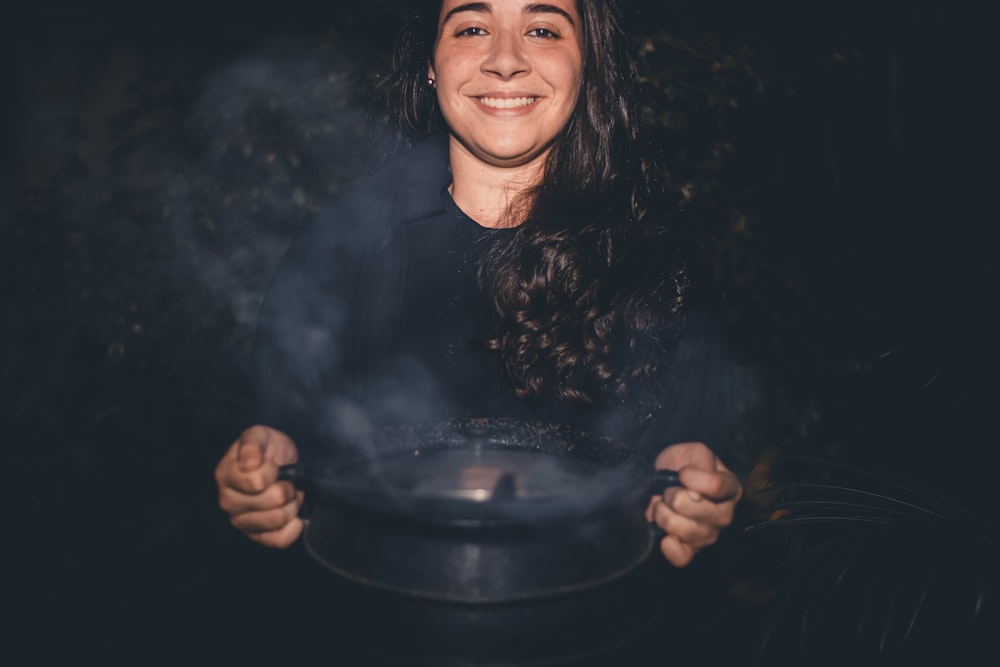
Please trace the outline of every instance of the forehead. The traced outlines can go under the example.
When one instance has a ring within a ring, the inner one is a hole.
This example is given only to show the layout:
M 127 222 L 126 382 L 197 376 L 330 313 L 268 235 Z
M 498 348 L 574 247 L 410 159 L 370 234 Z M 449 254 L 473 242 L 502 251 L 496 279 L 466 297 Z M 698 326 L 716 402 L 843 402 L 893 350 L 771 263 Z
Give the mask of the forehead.
M 442 23 L 452 16 L 464 12 L 473 12 L 486 14 L 519 12 L 527 15 L 550 14 L 554 16 L 563 16 L 575 23 L 579 22 L 579 14 L 576 0 L 487 0 L 483 1 L 457 0 L 444 0 L 441 4 L 439 18 Z

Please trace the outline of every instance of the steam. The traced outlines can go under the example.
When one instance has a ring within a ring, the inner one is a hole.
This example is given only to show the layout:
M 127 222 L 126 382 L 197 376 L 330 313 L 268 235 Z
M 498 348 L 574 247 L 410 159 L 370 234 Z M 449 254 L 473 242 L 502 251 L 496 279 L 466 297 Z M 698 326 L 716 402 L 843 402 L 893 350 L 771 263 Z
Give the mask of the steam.
M 373 57 L 358 45 L 284 38 L 222 66 L 206 79 L 202 94 L 191 113 L 189 124 L 194 151 L 187 169 L 175 174 L 163 195 L 163 215 L 174 245 L 174 270 L 181 279 L 196 282 L 211 295 L 220 312 L 232 318 L 237 337 L 250 341 L 261 300 L 269 279 L 295 234 L 335 199 L 347 185 L 358 179 L 373 136 L 361 83 L 365 72 L 358 60 Z
M 376 375 L 369 383 L 363 396 L 357 397 L 340 394 L 331 395 L 325 387 L 317 385 L 313 397 L 319 397 L 319 403 L 314 406 L 314 414 L 319 415 L 318 428 L 340 447 L 349 447 L 355 452 L 371 453 L 368 448 L 377 425 L 388 423 L 428 422 L 442 419 L 451 413 L 450 408 L 431 372 L 420 361 L 406 356 L 394 365 L 393 372 Z

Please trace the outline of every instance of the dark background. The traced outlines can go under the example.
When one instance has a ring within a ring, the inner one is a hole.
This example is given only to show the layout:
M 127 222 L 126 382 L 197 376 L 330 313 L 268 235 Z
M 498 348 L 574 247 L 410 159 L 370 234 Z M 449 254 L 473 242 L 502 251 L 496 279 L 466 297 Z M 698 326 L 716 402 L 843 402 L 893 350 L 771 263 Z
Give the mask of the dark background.
M 236 535 L 216 508 L 211 469 L 244 424 L 241 415 L 254 306 L 289 237 L 365 169 L 367 93 L 373 72 L 383 71 L 402 3 L 386 0 L 353 5 L 193 3 L 159 5 L 39 2 L 4 21 L 0 204 L 4 307 L 2 417 L 14 492 L 6 544 L 14 556 L 9 624 L 25 664 L 53 664 L 96 651 L 146 664 L 187 662 L 195 645 L 260 663 L 288 636 L 264 630 L 271 615 L 293 636 L 297 587 L 316 575 L 299 555 L 266 553 Z M 695 211 L 719 251 L 718 265 L 747 387 L 744 441 L 764 447 L 764 456 L 833 456 L 869 471 L 888 469 L 969 509 L 918 530 L 917 548 L 948 552 L 950 566 L 983 570 L 969 590 L 986 591 L 995 539 L 989 514 L 995 430 L 997 234 L 990 193 L 994 181 L 987 3 L 735 1 L 640 3 L 627 20 L 642 49 L 649 117 L 679 206 Z M 725 556 L 709 559 L 690 577 L 712 582 L 736 641 L 729 648 L 753 663 L 761 635 L 758 616 L 794 625 L 797 612 L 774 610 L 782 584 L 766 573 L 787 556 L 788 542 L 750 547 L 733 538 L 745 568 L 727 569 Z M 855 629 L 861 604 L 844 604 L 836 624 Z M 904 550 L 879 561 L 887 573 L 909 555 Z M 952 599 L 929 597 L 944 615 Z

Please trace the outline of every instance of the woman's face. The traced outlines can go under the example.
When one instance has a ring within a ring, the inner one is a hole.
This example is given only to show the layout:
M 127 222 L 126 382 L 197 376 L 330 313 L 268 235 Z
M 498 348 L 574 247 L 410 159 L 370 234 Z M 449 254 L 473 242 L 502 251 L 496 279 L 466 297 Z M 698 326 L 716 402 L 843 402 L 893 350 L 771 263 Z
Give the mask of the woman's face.
M 583 26 L 575 0 L 490 0 L 486 2 L 470 2 L 466 0 L 444 0 L 439 17 L 438 35 L 428 76 L 435 80 L 440 109 L 454 139 L 477 159 L 489 165 L 508 167 L 525 165 L 544 157 L 572 114 L 580 91 L 583 65 Z

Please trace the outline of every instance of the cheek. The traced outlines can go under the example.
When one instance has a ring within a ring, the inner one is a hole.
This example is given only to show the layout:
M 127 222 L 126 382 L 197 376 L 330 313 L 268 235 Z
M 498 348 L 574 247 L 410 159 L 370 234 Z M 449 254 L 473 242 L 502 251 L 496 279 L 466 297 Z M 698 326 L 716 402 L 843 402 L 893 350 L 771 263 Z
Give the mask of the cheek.
M 576 88 L 578 92 L 582 89 L 583 79 L 583 67 L 581 61 L 578 60 L 574 62 L 574 71 L 573 78 L 575 82 Z
M 559 60 L 546 63 L 545 67 L 546 71 L 546 77 L 553 83 L 560 87 L 565 91 L 571 91 L 571 94 L 577 94 L 580 90 L 582 86 L 583 73 L 581 63 L 577 58 L 566 57 Z
M 456 71 L 453 63 L 436 69 L 436 83 L 435 87 L 439 98 L 442 98 L 455 95 L 461 86 L 461 78 L 460 73 Z
M 571 74 L 565 76 L 563 84 L 565 92 L 564 99 L 566 104 L 574 109 L 583 93 L 582 90 L 583 86 L 582 73 L 577 70 Z

